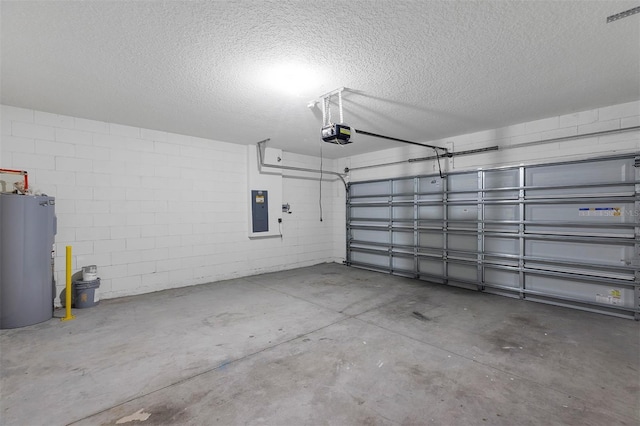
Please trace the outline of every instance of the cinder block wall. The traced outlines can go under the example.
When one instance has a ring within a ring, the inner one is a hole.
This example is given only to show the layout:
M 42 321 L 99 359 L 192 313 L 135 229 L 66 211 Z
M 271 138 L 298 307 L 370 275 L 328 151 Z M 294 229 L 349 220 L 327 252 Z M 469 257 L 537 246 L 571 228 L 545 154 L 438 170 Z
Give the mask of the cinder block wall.
M 283 238 L 249 239 L 247 177 L 247 159 L 246 146 L 6 106 L 2 106 L 1 115 L 0 167 L 28 170 L 32 187 L 56 198 L 58 233 L 56 237 L 56 277 L 59 295 L 65 280 L 64 261 L 65 245 L 73 246 L 73 272 L 86 265 L 97 264 L 101 282 L 100 295 L 105 298 L 136 294 L 327 262 L 340 261 L 344 251 L 336 250 L 334 234 L 344 226 L 344 220 L 334 214 L 335 206 L 344 204 L 344 188 L 337 182 L 323 182 L 323 222 L 319 221 L 318 176 L 300 179 L 286 173 L 283 178 L 283 200 L 291 204 L 293 214 L 283 216 Z M 318 158 L 284 153 L 284 164 L 318 168 Z M 325 167 L 332 168 L 336 163 L 325 159 Z
M 419 141 L 443 147 L 452 146 L 455 152 L 498 145 L 499 150 L 475 155 L 455 157 L 451 160 L 440 160 L 443 171 L 459 171 L 490 167 L 540 163 L 612 155 L 620 153 L 640 152 L 640 130 L 596 137 L 587 137 L 574 140 L 545 143 L 539 143 L 547 139 L 579 135 L 640 125 L 640 100 L 559 116 L 551 117 L 501 128 L 456 136 L 439 140 Z M 367 154 L 350 157 L 339 161 L 339 167 L 348 167 L 352 168 L 429 156 L 433 156 L 434 150 L 407 145 Z M 357 181 L 394 177 L 438 173 L 437 163 L 433 160 L 424 162 L 406 163 L 391 166 L 351 171 L 351 181 Z
M 332 261 L 342 262 L 345 254 L 345 218 L 344 187 L 340 181 L 323 182 L 323 222 L 319 220 L 319 183 L 316 175 L 283 173 L 283 201 L 291 204 L 293 215 L 283 215 L 283 238 L 248 239 L 247 155 L 245 146 L 6 106 L 1 107 L 0 167 L 28 170 L 34 187 L 56 197 L 59 226 L 57 238 L 56 275 L 59 291 L 64 282 L 64 246 L 72 245 L 74 249 L 74 272 L 84 265 L 97 264 L 102 279 L 101 294 L 106 298 L 135 294 Z M 499 151 L 442 161 L 444 170 L 472 170 L 476 168 L 545 162 L 640 151 L 640 131 L 545 144 L 535 144 L 545 139 L 640 125 L 640 100 L 531 122 L 428 142 L 435 145 L 452 145 L 455 151 L 499 145 Z M 325 168 L 333 170 L 390 162 L 431 155 L 432 151 L 412 146 L 400 146 L 395 148 L 333 161 L 324 159 Z M 351 181 L 436 173 L 438 168 L 433 160 L 351 172 Z M 319 168 L 319 158 L 283 153 L 284 164 L 302 167 Z

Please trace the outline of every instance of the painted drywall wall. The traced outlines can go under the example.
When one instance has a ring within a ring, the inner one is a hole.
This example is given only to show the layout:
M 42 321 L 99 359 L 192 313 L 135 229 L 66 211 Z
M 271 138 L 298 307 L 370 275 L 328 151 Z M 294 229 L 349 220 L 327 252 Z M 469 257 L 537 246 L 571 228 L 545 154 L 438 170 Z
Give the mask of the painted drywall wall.
M 101 278 L 100 297 L 107 298 L 137 294 L 332 261 L 340 261 L 344 250 L 336 252 L 333 237 L 337 229 L 344 228 L 344 221 L 333 214 L 335 204 L 344 204 L 344 189 L 335 182 L 323 181 L 324 219 L 319 221 L 318 176 L 292 173 L 282 174 L 282 198 L 291 204 L 293 213 L 282 218 L 282 238 L 249 239 L 248 170 L 258 164 L 249 162 L 247 146 L 47 113 L 2 105 L 0 167 L 28 170 L 32 187 L 55 197 L 58 228 L 56 243 L 55 275 L 59 294 L 64 283 L 64 253 L 66 244 L 73 247 L 73 272 L 86 265 L 96 264 Z M 318 168 L 319 158 L 283 153 L 283 164 Z M 326 168 L 336 167 L 331 161 L 324 160 Z
M 632 127 L 640 125 L 640 101 L 626 103 L 523 123 L 502 128 L 461 135 L 449 138 L 422 142 L 443 147 L 453 147 L 453 152 L 486 147 L 498 146 L 499 150 L 484 153 L 441 160 L 441 166 L 444 172 L 470 170 L 481 168 L 541 163 L 574 159 L 591 158 L 595 156 L 614 155 L 618 153 L 640 152 L 640 130 L 615 134 L 546 143 L 541 143 L 543 140 Z M 361 181 L 388 177 L 407 176 L 438 173 L 437 163 L 433 160 L 409 163 L 406 159 L 433 156 L 434 150 L 408 145 L 338 160 L 339 168 L 348 167 L 352 169 L 349 176 L 351 181 Z M 357 170 L 360 167 L 392 162 L 403 162 L 395 165 Z

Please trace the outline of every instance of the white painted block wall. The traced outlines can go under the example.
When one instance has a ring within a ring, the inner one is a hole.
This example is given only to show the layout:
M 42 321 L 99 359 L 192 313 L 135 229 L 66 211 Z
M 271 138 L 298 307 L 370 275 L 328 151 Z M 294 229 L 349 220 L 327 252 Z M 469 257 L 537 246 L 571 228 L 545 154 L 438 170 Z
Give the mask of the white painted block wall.
M 623 153 L 640 152 L 640 131 L 635 131 L 596 137 L 586 137 L 574 140 L 540 144 L 541 140 L 591 133 L 640 125 L 640 101 L 626 103 L 523 123 L 502 128 L 461 135 L 440 140 L 416 141 L 444 147 L 452 145 L 455 152 L 498 145 L 500 150 L 475 155 L 455 157 L 451 160 L 442 160 L 443 171 L 460 171 L 501 166 L 542 163 L 557 161 L 589 158 Z M 434 150 L 413 146 L 396 144 L 397 147 L 364 155 L 353 156 L 339 161 L 339 168 L 349 167 L 354 168 L 434 155 Z M 420 175 L 438 173 L 436 161 L 423 161 L 368 169 L 354 170 L 350 173 L 351 182 L 391 177 Z
M 282 225 L 278 223 L 278 219 L 282 217 L 282 192 L 283 188 L 282 175 L 282 169 L 270 168 L 263 168 L 255 166 L 259 163 L 258 147 L 254 145 L 247 147 L 248 180 L 246 193 L 248 198 L 248 233 L 250 238 L 269 238 L 280 237 L 280 232 Z M 252 191 L 266 191 L 267 198 L 266 202 L 268 211 L 268 230 L 255 233 L 253 231 L 252 210 L 251 212 L 252 201 L 251 197 Z M 282 165 L 282 150 L 267 147 L 262 150 L 263 154 L 263 160 L 265 164 L 278 164 Z M 280 162 L 276 159 L 280 157 Z
M 315 174 L 284 172 L 282 182 L 282 201 L 291 204 L 293 214 L 283 216 L 283 238 L 248 240 L 247 166 L 247 147 L 239 145 L 6 106 L 1 107 L 0 167 L 27 169 L 33 186 L 57 198 L 58 222 L 56 273 L 59 290 L 64 282 L 64 245 L 74 246 L 74 272 L 84 265 L 97 264 L 102 278 L 101 295 L 106 298 L 142 293 L 331 261 L 342 262 L 345 254 L 345 217 L 344 186 L 326 175 L 323 184 L 323 222 L 319 220 L 319 183 Z M 453 159 L 443 166 L 450 171 L 554 161 L 640 151 L 640 131 L 538 145 L 530 143 L 544 139 L 640 125 L 640 101 L 637 101 L 434 141 L 423 141 L 436 145 L 452 144 L 456 151 L 499 144 L 501 151 Z M 402 160 L 433 154 L 413 145 L 394 148 L 334 161 L 324 160 L 325 169 L 333 170 Z M 352 181 L 435 173 L 437 169 L 434 160 L 351 172 L 349 177 Z M 283 153 L 283 164 L 300 167 L 319 168 L 320 158 Z
M 293 213 L 283 218 L 283 238 L 249 240 L 247 180 L 249 163 L 246 146 L 6 106 L 1 107 L 0 167 L 28 170 L 31 186 L 56 198 L 58 233 L 56 237 L 56 278 L 59 294 L 65 281 L 64 254 L 66 244 L 73 247 L 73 272 L 86 265 L 96 264 L 101 278 L 100 296 L 106 298 L 137 294 L 249 275 L 342 260 L 334 245 L 334 230 L 344 227 L 344 221 L 333 214 L 334 205 L 344 203 L 344 190 L 335 183 L 325 182 L 324 209 L 326 213 L 323 222 L 319 222 L 318 177 L 299 179 L 287 174 L 282 179 L 282 197 L 291 204 Z M 319 158 L 284 153 L 285 160 L 316 169 Z M 335 166 L 334 162 L 324 160 L 327 167 Z

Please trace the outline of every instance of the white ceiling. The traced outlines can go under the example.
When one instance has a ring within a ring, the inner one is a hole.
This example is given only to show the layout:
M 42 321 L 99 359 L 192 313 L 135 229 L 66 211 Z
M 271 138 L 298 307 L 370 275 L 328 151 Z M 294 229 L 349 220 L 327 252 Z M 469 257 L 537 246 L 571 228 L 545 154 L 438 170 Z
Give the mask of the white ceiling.
M 298 153 L 317 155 L 320 145 L 321 114 L 319 108 L 308 109 L 309 101 L 342 86 L 351 89 L 344 94 L 344 121 L 355 128 L 422 142 L 531 120 L 640 99 L 640 14 L 607 24 L 605 17 L 640 5 L 638 1 L 409 1 L 303 0 L 245 1 L 193 2 L 1 1 L 1 100 L 4 104 L 244 144 L 271 137 L 271 146 Z M 400 144 L 357 134 L 346 148 L 323 144 L 324 155 L 335 158 L 392 147 Z M 282 66 L 292 66 L 313 82 L 293 93 L 290 87 L 274 87 L 268 77 Z

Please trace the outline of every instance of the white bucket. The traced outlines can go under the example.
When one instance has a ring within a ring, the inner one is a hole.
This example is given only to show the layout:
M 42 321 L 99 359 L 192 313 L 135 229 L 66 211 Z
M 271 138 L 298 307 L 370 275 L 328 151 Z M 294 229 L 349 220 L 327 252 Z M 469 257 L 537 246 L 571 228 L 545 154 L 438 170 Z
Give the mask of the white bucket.
M 85 266 L 82 268 L 83 280 L 84 281 L 92 281 L 97 279 L 97 266 L 95 265 L 88 265 L 90 266 Z

